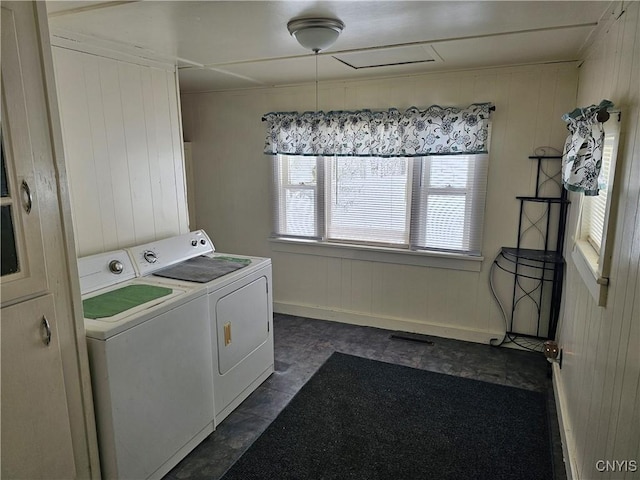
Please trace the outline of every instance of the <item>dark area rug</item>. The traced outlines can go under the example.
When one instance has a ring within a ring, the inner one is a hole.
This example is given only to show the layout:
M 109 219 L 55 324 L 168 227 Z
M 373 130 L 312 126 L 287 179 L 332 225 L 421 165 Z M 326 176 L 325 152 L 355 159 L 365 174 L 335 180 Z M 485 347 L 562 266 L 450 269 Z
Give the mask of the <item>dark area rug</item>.
M 274 421 L 225 474 L 223 480 L 276 479 L 311 479 L 406 480 L 411 479 L 458 480 L 487 479 L 540 480 L 554 478 L 545 394 L 541 393 L 421 370 L 338 353 L 334 353 L 302 388 Z

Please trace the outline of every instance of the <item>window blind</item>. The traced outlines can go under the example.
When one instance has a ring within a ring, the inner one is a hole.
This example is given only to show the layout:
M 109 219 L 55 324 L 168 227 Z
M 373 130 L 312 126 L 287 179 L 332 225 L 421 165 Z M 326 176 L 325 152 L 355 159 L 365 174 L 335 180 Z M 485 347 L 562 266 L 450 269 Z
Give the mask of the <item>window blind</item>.
M 411 227 L 413 233 L 411 243 L 414 248 L 460 252 L 472 255 L 480 255 L 488 168 L 488 154 L 460 155 L 423 157 L 417 164 L 415 173 L 419 180 L 418 184 L 414 190 L 414 203 Z
M 609 180 L 615 141 L 613 132 L 609 132 L 605 136 L 600 174 L 601 187 L 597 196 L 589 196 L 584 198 L 584 204 L 582 226 L 582 237 L 587 239 L 599 254 L 603 240 L 607 206 Z
M 326 157 L 328 172 L 327 181 L 329 185 L 327 207 L 327 240 L 346 240 L 355 242 L 388 244 L 408 246 L 409 238 L 409 214 L 411 177 L 408 158 L 348 157 Z
M 321 238 L 324 221 L 323 205 L 324 201 L 324 191 L 319 158 L 311 157 L 281 155 L 273 158 L 273 172 L 275 181 L 274 202 L 274 235 L 283 236 L 313 238 Z
M 480 256 L 489 154 L 466 154 L 406 158 L 354 157 L 329 156 L 319 157 L 287 155 L 274 155 L 274 235 L 278 237 L 298 237 L 315 240 L 390 246 L 397 248 L 447 251 Z

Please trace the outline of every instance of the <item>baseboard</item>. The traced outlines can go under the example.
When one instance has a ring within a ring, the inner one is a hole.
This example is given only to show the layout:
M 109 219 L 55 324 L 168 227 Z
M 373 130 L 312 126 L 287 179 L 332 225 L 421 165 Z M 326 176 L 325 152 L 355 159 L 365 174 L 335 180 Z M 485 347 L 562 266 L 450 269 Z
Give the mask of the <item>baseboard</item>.
M 579 475 L 576 468 L 575 459 L 571 452 L 575 451 L 575 444 L 573 438 L 573 433 L 570 424 L 569 418 L 567 414 L 568 409 L 567 404 L 567 400 L 563 385 L 560 379 L 561 375 L 559 363 L 552 363 L 553 379 L 553 383 L 559 427 L 560 431 L 565 467 L 567 476 L 567 480 L 579 480 Z
M 477 343 L 488 344 L 492 338 L 502 338 L 503 332 L 492 332 L 448 326 L 440 324 L 419 322 L 408 319 L 403 319 L 394 317 L 369 315 L 364 313 L 338 309 L 328 309 L 323 307 L 273 301 L 273 309 L 275 313 L 279 313 L 357 325 L 374 327 L 394 331 L 401 331 L 474 342 Z

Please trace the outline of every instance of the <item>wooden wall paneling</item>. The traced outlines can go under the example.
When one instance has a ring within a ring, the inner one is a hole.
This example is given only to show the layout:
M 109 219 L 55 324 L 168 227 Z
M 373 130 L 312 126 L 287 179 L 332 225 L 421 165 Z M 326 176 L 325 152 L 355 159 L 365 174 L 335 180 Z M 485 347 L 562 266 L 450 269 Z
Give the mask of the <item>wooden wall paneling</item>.
M 637 347 L 640 343 L 640 278 L 640 125 L 640 113 L 629 115 L 626 125 L 625 143 L 623 147 L 631 164 L 626 170 L 626 189 L 628 194 L 627 224 L 634 225 L 629 243 L 629 274 L 627 282 L 627 294 L 625 298 L 624 315 L 630 319 L 631 325 L 624 372 L 621 410 L 626 413 L 619 415 L 617 429 L 619 434 L 616 438 L 613 451 L 622 458 L 640 458 L 640 376 L 640 351 Z M 624 35 L 620 55 L 622 62 L 618 79 L 621 89 L 628 91 L 628 105 L 640 106 L 640 61 L 635 53 L 640 49 L 640 7 L 630 11 L 624 23 Z M 631 478 L 630 471 L 625 478 Z
M 117 66 L 118 62 L 100 57 L 99 63 L 106 138 L 108 143 L 109 169 L 113 195 L 113 204 L 116 220 L 116 228 L 118 247 L 133 245 L 136 239 L 135 235 L 134 218 L 132 210 L 132 193 L 129 178 L 129 170 L 122 105 L 121 88 Z M 79 256 L 100 252 L 95 247 L 92 251 L 78 251 Z M 83 201 L 82 197 L 72 203 L 73 210 L 81 207 L 77 203 Z M 66 114 L 67 104 L 62 103 L 61 108 L 63 119 Z M 65 134 L 65 145 L 74 142 Z M 79 53 L 73 53 L 81 58 L 83 55 Z
M 340 290 L 340 308 L 348 311 L 352 310 L 352 298 L 354 287 L 352 279 L 352 265 L 353 261 L 349 259 L 341 259 L 339 269 L 339 274 L 341 281 L 342 288 Z
M 374 276 L 375 265 L 371 262 L 357 261 L 352 261 L 351 269 L 352 271 L 352 297 L 351 299 L 352 309 L 369 315 L 375 313 L 372 308 Z
M 164 71 L 165 81 L 167 92 L 165 97 L 169 104 L 169 110 L 170 114 L 168 117 L 160 116 L 157 118 L 164 118 L 168 121 L 171 132 L 173 159 L 172 157 L 173 171 L 173 178 L 171 182 L 175 196 L 178 213 L 177 222 L 172 232 L 165 232 L 170 234 L 185 233 L 189 232 L 188 223 L 188 217 L 183 149 L 183 139 L 181 119 L 181 111 L 179 103 L 178 79 L 176 71 Z M 172 205 L 169 212 L 174 212 L 174 208 Z M 173 215 L 169 213 L 166 215 L 171 218 Z M 169 168 L 168 172 L 172 172 Z
M 572 72 L 564 70 L 558 72 L 558 79 L 555 90 L 555 94 L 554 109 L 552 115 L 553 119 L 557 118 L 561 119 L 563 114 L 567 112 L 567 104 L 575 105 L 577 92 L 571 81 L 575 81 L 576 71 Z M 568 133 L 567 128 L 561 129 L 552 129 L 549 133 L 549 145 L 553 146 L 561 151 L 564 147 L 564 143 Z
M 274 274 L 277 270 L 278 276 L 278 282 L 282 282 L 286 289 L 285 295 L 283 301 L 297 304 L 308 305 L 318 305 L 318 298 L 326 302 L 327 293 L 326 270 L 323 265 L 324 261 L 323 257 L 302 255 L 284 255 L 283 261 L 278 268 L 274 268 Z
M 620 205 L 616 232 L 621 238 L 621 244 L 618 250 L 619 255 L 614 254 L 614 261 L 618 257 L 617 267 L 611 279 L 612 284 L 617 286 L 614 297 L 616 317 L 621 323 L 621 339 L 616 349 L 617 353 L 615 360 L 617 367 L 612 392 L 614 400 L 610 420 L 612 426 L 609 430 L 607 442 L 607 453 L 617 454 L 623 443 L 630 440 L 629 417 L 633 410 L 633 404 L 640 379 L 640 364 L 637 353 L 640 342 L 638 335 L 638 316 L 633 316 L 640 303 L 640 297 L 636 296 L 638 277 L 638 263 L 639 249 L 637 245 L 640 236 L 637 229 L 640 224 L 639 211 L 640 199 L 638 195 L 640 188 L 640 147 L 637 143 L 638 133 L 638 119 L 631 116 L 625 130 L 627 139 L 623 149 L 634 157 L 627 156 L 627 160 L 634 159 L 626 164 L 620 179 L 625 183 L 620 190 L 627 193 L 625 205 Z M 635 363 L 628 363 L 631 358 L 635 359 Z M 636 437 L 640 436 L 636 427 Z M 634 127 L 633 131 L 627 130 Z
M 144 120 L 144 139 L 146 146 L 146 153 L 148 169 L 148 180 L 149 188 L 148 193 L 151 200 L 151 220 L 153 224 L 153 239 L 164 237 L 161 232 L 165 229 L 169 230 L 177 214 L 176 208 L 172 219 L 165 215 L 164 206 L 171 200 L 172 195 L 163 195 L 162 188 L 162 173 L 163 167 L 160 162 L 158 143 L 158 137 L 163 133 L 170 135 L 170 131 L 164 132 L 158 132 L 158 126 L 156 108 L 156 104 L 151 73 L 151 69 L 141 69 L 139 73 L 140 77 L 140 89 L 142 104 L 142 113 Z
M 478 321 L 476 308 L 478 293 L 480 286 L 479 280 L 480 276 L 478 272 L 465 272 L 452 270 L 449 277 L 449 286 L 448 290 L 450 310 L 454 316 L 451 320 L 460 328 L 474 330 L 478 328 Z
M 380 296 L 380 302 L 377 307 L 376 312 L 378 316 L 385 317 L 392 316 L 394 312 L 398 309 L 399 302 L 395 295 L 395 289 L 397 286 L 397 278 L 394 270 L 399 266 L 386 264 L 388 265 L 381 266 L 381 273 L 383 273 L 380 279 L 380 288 L 379 292 Z
M 406 304 L 406 280 L 404 277 L 404 265 L 400 265 L 388 264 L 385 269 L 384 287 L 383 298 L 384 300 L 381 312 L 386 317 L 406 318 L 406 312 L 408 307 Z
M 324 272 L 326 284 L 326 303 L 331 308 L 337 309 L 342 308 L 342 293 L 345 286 L 342 285 L 341 264 L 343 260 L 339 258 L 327 257 L 324 266 Z
M 640 61 L 631 52 L 640 50 L 640 34 L 638 34 L 638 17 L 640 8 L 629 9 L 624 22 L 616 24 L 620 30 L 617 36 L 618 42 L 610 41 L 607 45 L 607 50 L 616 49 L 616 64 L 625 58 L 630 64 L 624 69 L 618 69 L 618 73 L 625 70 L 631 75 L 614 75 L 610 80 L 615 83 L 617 92 L 627 94 L 619 100 L 625 108 L 622 126 L 621 144 L 619 155 L 623 157 L 622 169 L 618 169 L 620 182 L 619 191 L 624 195 L 619 204 L 613 262 L 611 281 L 616 286 L 613 305 L 615 318 L 621 322 L 621 339 L 617 348 L 616 371 L 612 394 L 614 400 L 610 417 L 611 427 L 608 432 L 606 453 L 617 454 L 622 443 L 630 441 L 629 418 L 633 409 L 631 402 L 635 397 L 640 376 L 640 363 L 628 363 L 630 349 L 635 351 L 640 343 L 637 336 L 638 316 L 633 317 L 634 305 L 638 305 L 640 298 L 635 295 L 635 286 L 638 279 L 638 247 L 634 246 L 638 239 L 638 216 L 640 176 L 639 114 L 633 115 L 633 107 L 638 112 L 638 88 Z M 630 30 L 633 35 L 622 35 Z M 636 427 L 636 438 L 640 437 Z
M 156 162 L 154 176 L 157 183 L 153 196 L 157 206 L 154 211 L 156 226 L 156 238 L 163 238 L 179 231 L 182 224 L 179 212 L 181 203 L 180 188 L 179 175 L 167 175 L 166 172 L 175 172 L 176 159 L 182 156 L 176 154 L 173 138 L 172 113 L 170 106 L 170 91 L 167 84 L 167 77 L 171 73 L 156 69 L 149 69 L 150 91 L 149 100 L 149 111 L 147 115 L 147 123 L 153 127 L 154 134 L 149 141 L 154 144 L 150 149 L 150 158 L 154 158 L 151 154 L 155 148 Z
M 99 214 L 98 220 L 100 224 L 95 226 L 96 235 L 101 235 L 102 239 L 101 249 L 106 250 L 112 250 L 118 248 L 117 224 L 118 220 L 115 213 L 113 192 L 109 161 L 109 147 L 106 135 L 106 129 L 102 95 L 102 84 L 100 76 L 100 57 L 85 56 L 83 60 L 84 74 L 84 83 L 86 87 L 86 96 L 91 136 L 94 176 L 97 188 L 90 195 L 97 195 L 99 202 L 97 208 Z M 96 247 L 100 246 L 100 238 L 93 241 L 86 240 L 90 245 L 95 243 Z M 87 196 L 83 194 L 79 198 L 80 203 Z M 90 213 L 96 214 L 96 208 L 92 207 Z
M 93 152 L 91 126 L 87 109 L 87 94 L 85 86 L 83 65 L 74 60 L 71 53 L 67 51 L 58 51 L 55 57 L 57 83 L 60 103 L 65 103 L 69 105 L 68 110 L 62 118 L 62 129 L 65 136 L 73 134 L 77 140 L 72 143 L 65 143 L 65 155 L 67 159 L 70 183 L 70 195 L 73 203 L 81 203 L 84 208 L 74 209 L 73 214 L 74 227 L 77 237 L 79 250 L 90 250 L 92 244 L 102 248 L 102 241 L 100 233 L 101 228 L 96 228 L 96 218 L 91 216 L 93 211 L 99 211 L 99 197 L 94 194 L 98 191 L 97 182 L 94 170 L 94 160 L 89 155 Z
M 449 278 L 451 274 L 450 270 L 441 269 L 431 272 L 432 274 L 427 276 L 428 280 L 426 285 L 427 291 L 427 319 L 428 323 L 436 323 L 440 324 L 448 322 L 450 313 L 448 303 L 446 302 L 447 296 L 447 292 L 450 287 Z
M 607 407 L 604 406 L 610 403 L 610 393 L 605 387 L 608 379 L 610 362 L 607 354 L 610 348 L 610 343 L 614 337 L 617 343 L 619 340 L 619 330 L 617 339 L 614 325 L 610 325 L 610 317 L 603 315 L 597 316 L 598 324 L 598 337 L 595 346 L 594 364 L 592 368 L 593 384 L 593 394 L 591 398 L 591 408 L 589 413 L 592 441 L 606 437 L 607 426 L 598 421 L 602 411 Z M 602 313 L 596 309 L 591 313 Z
M 416 99 L 424 99 L 421 106 L 428 106 L 433 104 L 442 106 L 459 105 L 461 101 L 460 97 L 458 96 L 460 79 L 456 75 L 448 74 L 440 74 L 432 77 L 428 77 L 415 82 L 414 90 Z
M 54 46 L 55 69 L 60 97 L 60 107 L 72 197 L 72 207 L 78 255 L 82 256 L 132 245 L 185 232 L 188 226 L 181 129 L 175 72 L 102 57 Z
M 368 109 L 377 110 L 389 108 L 390 107 L 386 103 L 385 87 L 378 82 L 372 82 L 359 85 L 352 88 L 348 87 L 347 86 L 345 110 L 357 110 L 366 108 Z
M 151 241 L 155 239 L 154 209 L 149 178 L 150 174 L 149 155 L 147 143 L 147 131 L 145 122 L 143 97 L 140 67 L 122 62 L 117 65 L 120 85 L 124 131 L 127 153 L 129 179 L 132 203 L 130 207 L 132 211 L 135 236 L 135 243 L 138 244 Z
M 589 419 L 582 427 L 582 435 L 580 439 L 581 449 L 583 452 L 583 471 L 587 471 L 592 466 L 589 465 L 597 447 L 594 435 L 597 428 L 597 422 L 591 421 L 594 417 L 594 411 L 600 408 L 595 389 L 597 382 L 596 368 L 597 364 L 597 358 L 594 354 L 586 358 L 585 371 L 590 373 L 584 375 L 581 388 L 586 392 L 591 392 L 591 394 L 584 397 L 581 404 L 583 416 Z M 596 352 L 598 348 L 598 344 L 600 340 L 601 326 L 603 323 L 603 315 L 596 309 L 592 309 L 587 312 L 585 325 L 587 328 L 586 337 L 586 341 L 583 347 L 590 351 Z
M 402 312 L 402 317 L 416 322 L 425 323 L 427 319 L 427 299 L 424 293 L 425 280 L 428 275 L 424 268 L 410 265 L 401 265 L 400 271 L 404 284 L 401 289 L 404 304 Z

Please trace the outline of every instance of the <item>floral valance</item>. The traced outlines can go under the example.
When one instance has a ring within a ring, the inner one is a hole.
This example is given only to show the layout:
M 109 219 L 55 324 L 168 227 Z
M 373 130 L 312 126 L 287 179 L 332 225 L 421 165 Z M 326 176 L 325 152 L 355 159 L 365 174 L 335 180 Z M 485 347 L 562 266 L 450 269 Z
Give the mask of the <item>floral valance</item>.
M 572 191 L 582 192 L 587 196 L 598 195 L 599 188 L 604 188 L 603 181 L 600 177 L 604 140 L 603 119 L 600 115 L 608 109 L 613 107 L 613 103 L 604 99 L 600 104 L 576 109 L 563 115 L 562 119 L 566 122 L 570 133 L 565 143 L 562 161 L 562 177 L 565 188 Z
M 396 109 L 381 111 L 362 110 L 358 111 L 306 112 L 278 112 L 265 114 L 262 120 L 267 123 L 268 129 L 264 152 L 268 154 L 364 156 L 388 157 L 403 156 L 420 156 L 432 154 L 454 154 L 487 153 L 490 111 L 494 109 L 490 103 L 481 103 L 464 108 L 432 106 L 422 110 L 412 107 L 403 112 Z

